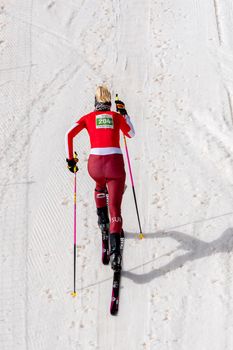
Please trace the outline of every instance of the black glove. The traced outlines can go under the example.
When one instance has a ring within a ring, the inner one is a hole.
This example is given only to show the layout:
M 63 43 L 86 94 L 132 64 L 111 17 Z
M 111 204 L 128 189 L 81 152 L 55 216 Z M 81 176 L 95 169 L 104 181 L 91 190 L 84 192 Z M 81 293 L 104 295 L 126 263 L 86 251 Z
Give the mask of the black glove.
M 68 164 L 67 166 L 69 170 L 73 173 L 75 173 L 79 170 L 77 164 L 78 160 L 77 158 L 74 158 L 70 159 L 66 159 L 66 160 Z
M 125 105 L 123 101 L 119 100 L 118 101 L 117 97 L 115 101 L 116 107 L 117 112 L 118 112 L 123 115 L 126 115 L 127 113 L 126 108 L 125 110 Z

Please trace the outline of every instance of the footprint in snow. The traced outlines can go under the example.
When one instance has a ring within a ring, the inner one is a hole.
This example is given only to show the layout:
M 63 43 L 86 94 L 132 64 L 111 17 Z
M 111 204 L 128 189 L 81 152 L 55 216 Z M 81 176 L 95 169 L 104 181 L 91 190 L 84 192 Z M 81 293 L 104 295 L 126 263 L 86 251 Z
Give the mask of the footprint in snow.
M 69 199 L 65 198 L 64 198 L 61 203 L 61 205 L 68 205 L 69 201 Z

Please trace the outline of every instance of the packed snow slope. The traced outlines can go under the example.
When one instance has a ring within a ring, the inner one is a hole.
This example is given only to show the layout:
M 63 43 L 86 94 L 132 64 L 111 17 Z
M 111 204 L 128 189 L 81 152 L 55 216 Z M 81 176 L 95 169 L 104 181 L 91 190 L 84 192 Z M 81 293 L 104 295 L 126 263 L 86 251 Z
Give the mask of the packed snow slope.
M 1 0 L 0 5 L 0 106 L 1 110 L 0 129 L 0 165 L 1 245 L 0 350 L 129 350 L 233 350 L 233 82 L 233 5 L 231 0 L 158 0 L 154 1 L 128 0 Z M 110 86 L 113 96 L 117 92 L 124 101 L 134 123 L 137 135 L 128 144 L 132 165 L 139 208 L 145 240 L 138 240 L 138 226 L 129 177 L 122 207 L 126 237 L 119 315 L 113 318 L 109 313 L 112 271 L 109 267 L 101 266 L 100 235 L 97 227 L 93 193 L 94 185 L 86 170 L 90 141 L 85 131 L 74 141 L 80 160 L 80 170 L 77 176 L 77 216 L 78 228 L 77 281 L 78 295 L 75 299 L 70 296 L 73 286 L 73 177 L 66 168 L 64 141 L 64 134 L 76 119 L 93 109 L 95 86 L 104 82 Z

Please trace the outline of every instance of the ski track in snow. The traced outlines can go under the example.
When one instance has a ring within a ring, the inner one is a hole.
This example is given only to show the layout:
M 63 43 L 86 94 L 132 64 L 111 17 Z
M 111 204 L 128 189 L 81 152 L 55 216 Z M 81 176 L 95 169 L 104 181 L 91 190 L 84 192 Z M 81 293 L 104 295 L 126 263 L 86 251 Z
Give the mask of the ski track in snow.
M 233 119 L 233 50 L 233 5 L 231 0 L 129 1 L 110 1 L 70 0 L 66 2 L 51 0 L 23 0 L 19 2 L 3 0 L 0 6 L 0 53 L 1 57 L 0 78 L 1 109 L 0 144 L 1 263 L 0 326 L 0 350 L 37 350 L 129 349 L 144 350 L 233 350 L 232 278 L 233 254 L 233 147 L 232 143 Z M 104 81 L 124 99 L 135 125 L 137 136 L 128 142 L 135 180 L 137 196 L 145 240 L 137 240 L 138 227 L 129 177 L 122 207 L 126 235 L 119 315 L 113 318 L 109 313 L 112 273 L 110 268 L 101 265 L 100 252 L 101 238 L 97 228 L 93 192 L 94 185 L 86 170 L 90 142 L 85 131 L 74 141 L 79 157 L 77 221 L 78 225 L 77 276 L 78 297 L 74 299 L 70 296 L 73 280 L 73 177 L 66 170 L 64 147 L 64 134 L 73 122 L 93 108 L 93 95 L 95 86 Z

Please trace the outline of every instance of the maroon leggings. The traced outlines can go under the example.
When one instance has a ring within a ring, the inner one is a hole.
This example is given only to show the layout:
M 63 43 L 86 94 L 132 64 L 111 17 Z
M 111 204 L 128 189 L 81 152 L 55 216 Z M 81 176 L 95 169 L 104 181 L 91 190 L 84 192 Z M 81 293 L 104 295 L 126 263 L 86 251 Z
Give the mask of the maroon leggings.
M 95 200 L 97 208 L 105 207 L 107 204 L 106 192 L 108 192 L 108 201 L 110 216 L 110 233 L 120 233 L 122 229 L 121 204 L 124 191 L 125 179 L 126 174 L 125 173 L 123 155 L 121 154 L 113 154 L 109 155 L 90 155 L 88 162 L 88 171 L 91 177 L 95 180 L 96 184 L 95 193 Z

